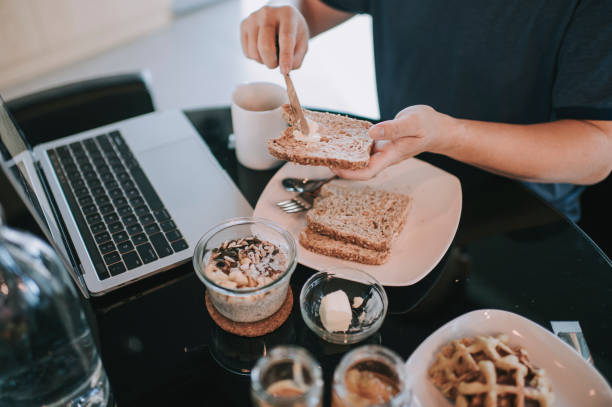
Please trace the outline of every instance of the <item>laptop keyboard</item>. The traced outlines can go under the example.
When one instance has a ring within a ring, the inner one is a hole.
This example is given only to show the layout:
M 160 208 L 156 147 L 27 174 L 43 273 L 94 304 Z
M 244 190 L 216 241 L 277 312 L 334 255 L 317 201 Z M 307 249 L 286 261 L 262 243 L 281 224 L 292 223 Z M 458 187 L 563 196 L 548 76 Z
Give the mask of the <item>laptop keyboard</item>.
M 102 280 L 189 248 L 187 243 L 118 130 L 47 151 L 98 275 Z

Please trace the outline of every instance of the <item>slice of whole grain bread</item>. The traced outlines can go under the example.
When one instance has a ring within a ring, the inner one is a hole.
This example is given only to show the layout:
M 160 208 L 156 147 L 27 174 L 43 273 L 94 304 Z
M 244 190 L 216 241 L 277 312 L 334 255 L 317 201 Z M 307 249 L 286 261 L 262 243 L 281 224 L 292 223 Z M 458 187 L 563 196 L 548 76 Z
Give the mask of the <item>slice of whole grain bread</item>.
M 335 182 L 331 182 L 322 187 L 320 195 L 315 201 L 312 209 L 308 211 L 306 217 L 308 228 L 315 232 L 329 237 L 333 239 L 351 243 L 362 247 L 379 251 L 386 251 L 390 250 L 394 237 L 400 233 L 405 223 L 410 206 L 410 199 L 407 195 L 364 187 L 356 187 L 342 186 Z
M 299 240 L 300 244 L 306 249 L 319 254 L 356 262 L 364 264 L 379 265 L 386 262 L 390 254 L 390 250 L 380 251 L 364 248 L 357 245 L 336 240 L 326 236 L 317 233 L 307 227 L 300 233 Z
M 310 135 L 303 137 L 296 126 L 296 119 L 292 113 L 290 105 L 283 105 L 283 117 L 290 125 L 279 137 L 268 141 L 268 149 L 271 155 L 277 158 L 305 165 L 320 166 L 326 166 L 331 168 L 358 169 L 367 167 L 373 145 L 373 141 L 367 132 L 372 125 L 370 122 L 359 120 L 336 114 L 317 112 L 303 109 L 303 113 L 309 123 Z

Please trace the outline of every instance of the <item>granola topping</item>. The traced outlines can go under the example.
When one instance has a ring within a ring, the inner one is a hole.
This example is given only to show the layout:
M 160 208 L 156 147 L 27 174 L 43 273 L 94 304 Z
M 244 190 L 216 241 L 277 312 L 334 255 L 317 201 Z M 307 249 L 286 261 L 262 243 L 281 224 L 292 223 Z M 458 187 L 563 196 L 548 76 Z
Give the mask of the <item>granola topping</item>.
M 217 248 L 213 249 L 206 267 L 206 273 L 209 278 L 222 287 L 234 289 L 247 289 L 265 286 L 280 277 L 287 265 L 286 257 L 280 248 L 273 243 L 251 236 L 245 238 L 225 241 Z

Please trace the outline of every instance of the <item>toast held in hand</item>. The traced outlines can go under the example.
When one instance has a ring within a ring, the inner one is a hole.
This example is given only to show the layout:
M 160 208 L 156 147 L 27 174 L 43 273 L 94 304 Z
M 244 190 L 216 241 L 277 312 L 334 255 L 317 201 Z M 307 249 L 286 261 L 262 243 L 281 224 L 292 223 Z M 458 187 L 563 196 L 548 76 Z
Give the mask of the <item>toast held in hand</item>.
M 290 126 L 279 137 L 268 141 L 268 149 L 271 155 L 277 158 L 298 163 L 303 165 L 322 166 L 345 169 L 358 169 L 367 167 L 374 143 L 367 130 L 373 125 L 369 122 L 355 119 L 344 116 L 330 113 L 316 112 L 304 109 L 303 112 L 309 124 L 310 132 L 307 136 L 302 135 L 297 126 L 297 120 L 293 114 L 290 105 L 283 105 L 283 116 Z

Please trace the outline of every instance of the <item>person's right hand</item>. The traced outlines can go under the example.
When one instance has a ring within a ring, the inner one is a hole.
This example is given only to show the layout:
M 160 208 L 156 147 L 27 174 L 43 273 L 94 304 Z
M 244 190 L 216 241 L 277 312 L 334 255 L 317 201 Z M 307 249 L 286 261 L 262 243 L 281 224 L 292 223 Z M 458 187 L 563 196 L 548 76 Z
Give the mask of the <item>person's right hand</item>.
M 309 31 L 307 23 L 303 16 L 295 7 L 289 6 L 274 7 L 266 6 L 250 14 L 241 24 L 241 41 L 244 54 L 249 58 L 264 64 L 269 68 L 273 69 L 280 65 L 280 69 L 283 74 L 287 74 L 292 70 L 300 67 L 308 47 Z

